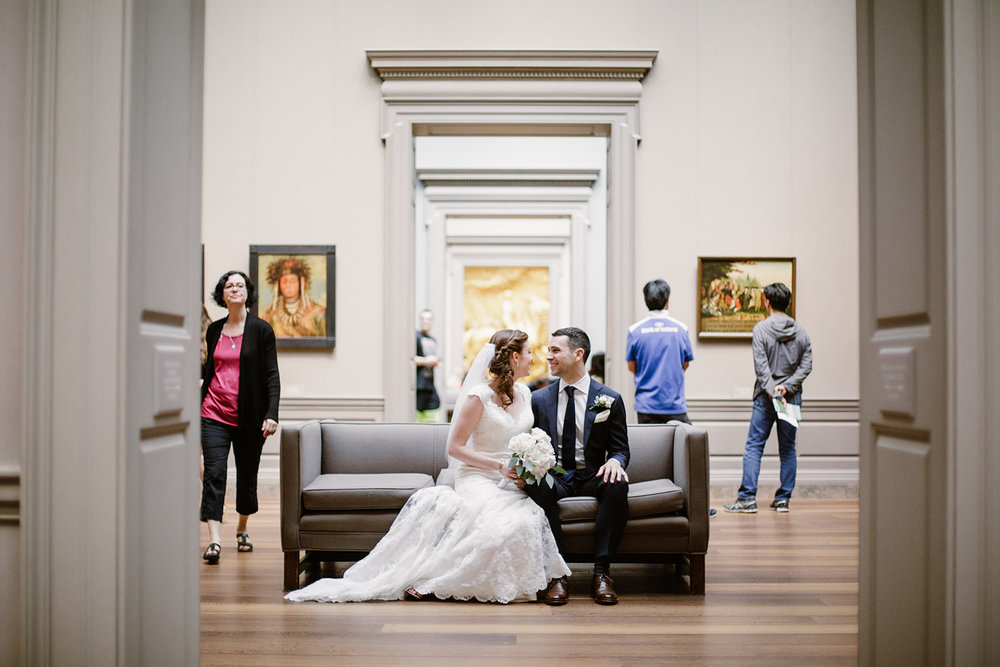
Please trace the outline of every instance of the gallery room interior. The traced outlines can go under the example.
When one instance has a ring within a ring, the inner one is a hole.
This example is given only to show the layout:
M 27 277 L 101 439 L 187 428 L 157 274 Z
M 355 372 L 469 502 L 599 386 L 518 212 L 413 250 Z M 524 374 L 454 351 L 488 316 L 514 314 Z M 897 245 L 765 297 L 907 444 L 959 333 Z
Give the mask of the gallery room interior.
M 185 664 L 206 661 L 203 605 L 205 532 L 198 522 L 198 354 L 202 308 L 213 321 L 226 314 L 210 297 L 218 276 L 233 268 L 252 275 L 261 291 L 260 312 L 278 312 L 281 264 L 294 257 L 311 269 L 305 282 L 315 328 L 279 331 L 280 425 L 323 419 L 372 423 L 414 421 L 414 339 L 420 311 L 430 309 L 440 360 L 434 379 L 447 416 L 472 357 L 492 330 L 510 326 L 528 331 L 536 359 L 529 380 L 544 377 L 548 333 L 569 324 L 584 327 L 605 359 L 604 382 L 624 396 L 630 424 L 636 422 L 624 345 L 629 325 L 647 314 L 641 286 L 658 277 L 670 283 L 669 315 L 687 324 L 695 357 L 685 375 L 689 419 L 708 434 L 710 498 L 719 510 L 739 486 L 754 380 L 748 325 L 761 317 L 752 293 L 773 275 L 789 276 L 796 320 L 810 331 L 814 359 L 804 393 L 795 500 L 831 502 L 804 524 L 814 529 L 829 507 L 851 507 L 857 565 L 847 659 L 876 664 L 891 655 L 947 664 L 987 663 L 1000 657 L 1000 522 L 986 504 L 1000 481 L 997 435 L 997 298 L 998 202 L 1000 11 L 989 0 L 673 2 L 463 2 L 210 0 L 180 3 L 12 1 L 0 16 L 0 193 L 5 231 L 4 261 L 16 276 L 3 323 L 3 415 L 10 431 L 0 450 L 0 551 L 5 561 L 0 661 L 13 664 L 156 662 L 167 650 Z M 278 580 L 279 431 L 265 442 L 258 483 L 268 526 Z M 760 502 L 778 483 L 777 446 L 772 434 L 762 468 Z M 712 301 L 711 280 L 720 265 L 747 296 Z M 679 597 L 669 590 L 651 596 L 643 613 L 656 622 Z M 718 590 L 746 583 L 719 568 Z M 639 585 L 648 572 L 639 568 L 625 578 Z M 705 599 L 711 604 L 713 573 L 709 566 Z

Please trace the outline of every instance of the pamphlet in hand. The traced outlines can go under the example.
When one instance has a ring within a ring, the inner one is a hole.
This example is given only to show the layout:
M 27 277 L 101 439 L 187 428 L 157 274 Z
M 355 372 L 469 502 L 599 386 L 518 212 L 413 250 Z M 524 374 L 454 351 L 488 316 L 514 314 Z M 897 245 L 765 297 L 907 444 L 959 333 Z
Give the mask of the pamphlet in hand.
M 778 397 L 773 397 L 772 399 L 775 410 L 779 419 L 785 421 L 797 429 L 798 423 L 801 419 L 801 407 L 795 404 L 789 403 Z

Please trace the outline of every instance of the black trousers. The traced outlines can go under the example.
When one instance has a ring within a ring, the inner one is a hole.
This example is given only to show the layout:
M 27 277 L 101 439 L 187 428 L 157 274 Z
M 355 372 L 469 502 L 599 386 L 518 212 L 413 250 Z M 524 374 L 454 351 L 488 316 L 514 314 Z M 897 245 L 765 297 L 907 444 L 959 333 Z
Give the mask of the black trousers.
M 204 471 L 202 500 L 200 512 L 201 521 L 213 520 L 221 521 L 226 488 L 229 450 L 232 444 L 237 471 L 236 494 L 236 509 L 239 514 L 248 515 L 258 512 L 257 481 L 261 453 L 265 438 L 260 430 L 243 429 L 203 417 L 201 421 L 201 436 L 204 461 Z
M 637 412 L 637 422 L 640 424 L 664 424 L 671 420 L 675 420 L 690 424 L 691 423 L 686 412 L 684 413 L 671 414 L 639 413 Z
M 564 552 L 557 500 L 571 496 L 591 496 L 598 500 L 598 508 L 596 519 L 594 549 L 595 572 L 608 573 L 611 562 L 617 550 L 628 516 L 628 483 L 623 480 L 613 483 L 606 483 L 591 472 L 579 470 L 565 476 L 553 474 L 555 485 L 550 488 L 547 483 L 527 485 L 525 491 L 545 512 L 560 551 Z

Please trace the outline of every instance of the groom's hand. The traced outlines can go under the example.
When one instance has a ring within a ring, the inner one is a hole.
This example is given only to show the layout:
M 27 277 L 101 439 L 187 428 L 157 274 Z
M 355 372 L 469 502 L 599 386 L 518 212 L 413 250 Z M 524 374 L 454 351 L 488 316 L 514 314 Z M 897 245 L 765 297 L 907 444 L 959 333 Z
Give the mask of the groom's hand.
M 597 470 L 597 476 L 603 478 L 604 483 L 615 483 L 623 480 L 628 483 L 629 479 L 627 474 L 621 466 L 620 462 L 615 458 L 611 458 Z

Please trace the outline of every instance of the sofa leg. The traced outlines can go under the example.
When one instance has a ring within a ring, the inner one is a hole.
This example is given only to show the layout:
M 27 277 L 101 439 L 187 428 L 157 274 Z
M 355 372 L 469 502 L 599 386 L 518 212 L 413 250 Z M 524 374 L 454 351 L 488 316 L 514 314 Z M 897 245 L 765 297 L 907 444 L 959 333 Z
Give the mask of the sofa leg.
M 288 551 L 284 552 L 284 591 L 290 591 L 299 588 L 300 558 L 300 551 Z
M 693 595 L 705 595 L 705 554 L 688 554 L 689 563 L 690 593 Z

